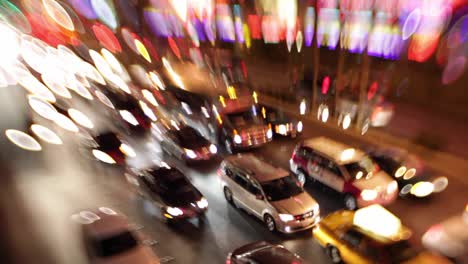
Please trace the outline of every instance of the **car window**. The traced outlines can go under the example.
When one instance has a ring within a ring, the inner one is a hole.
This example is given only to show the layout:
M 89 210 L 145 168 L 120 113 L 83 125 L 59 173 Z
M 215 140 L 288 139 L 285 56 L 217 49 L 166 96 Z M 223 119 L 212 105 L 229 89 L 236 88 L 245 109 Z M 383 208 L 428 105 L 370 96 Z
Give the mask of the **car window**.
M 301 158 L 308 159 L 312 158 L 313 156 L 313 154 L 311 150 L 303 147 L 300 147 L 296 154 L 297 155 Z
M 94 246 L 95 254 L 100 257 L 109 257 L 120 254 L 133 248 L 137 246 L 138 242 L 132 233 L 128 231 L 124 231 L 124 232 L 107 237 L 103 238 L 96 238 L 94 241 Z
M 249 180 L 248 184 L 248 188 L 247 189 L 251 194 L 256 195 L 262 194 L 261 193 L 261 192 L 260 188 L 256 186 L 251 182 Z
M 234 173 L 233 173 L 231 169 L 226 166 L 225 169 L 225 173 L 228 177 L 233 178 Z
M 245 189 L 247 189 L 249 184 L 249 182 L 243 173 L 239 172 L 238 172 L 234 174 L 234 181 L 238 184 Z
M 324 158 L 323 164 L 324 166 L 322 167 L 324 167 L 335 175 L 339 177 L 343 177 L 343 176 L 338 166 L 332 161 Z
M 266 182 L 262 182 L 262 188 L 265 194 L 268 201 L 276 201 L 286 199 L 298 195 L 304 191 L 294 175 L 290 174 L 290 175 Z

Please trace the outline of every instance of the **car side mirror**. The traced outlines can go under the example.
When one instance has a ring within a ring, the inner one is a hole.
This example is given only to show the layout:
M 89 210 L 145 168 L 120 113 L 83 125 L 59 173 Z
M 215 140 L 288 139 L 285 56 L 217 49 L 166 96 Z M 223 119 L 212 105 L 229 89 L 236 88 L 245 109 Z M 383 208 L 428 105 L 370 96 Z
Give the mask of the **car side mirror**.
M 255 196 L 257 200 L 263 200 L 264 198 L 262 194 L 256 194 Z

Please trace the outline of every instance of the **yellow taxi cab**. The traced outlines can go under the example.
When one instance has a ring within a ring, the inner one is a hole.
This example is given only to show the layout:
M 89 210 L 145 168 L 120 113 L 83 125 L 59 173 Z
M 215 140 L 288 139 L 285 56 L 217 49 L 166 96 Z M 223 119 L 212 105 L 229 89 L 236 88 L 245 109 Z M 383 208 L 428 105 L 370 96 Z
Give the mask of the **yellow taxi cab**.
M 381 264 L 388 263 L 404 263 L 408 264 L 417 263 L 439 264 L 452 263 L 445 258 L 427 251 L 418 251 L 410 246 L 408 240 L 412 233 L 410 230 L 401 223 L 400 219 L 379 205 L 375 204 L 355 211 L 341 210 L 333 213 L 322 219 L 313 231 L 313 235 L 316 240 L 326 251 L 333 263 L 377 263 Z

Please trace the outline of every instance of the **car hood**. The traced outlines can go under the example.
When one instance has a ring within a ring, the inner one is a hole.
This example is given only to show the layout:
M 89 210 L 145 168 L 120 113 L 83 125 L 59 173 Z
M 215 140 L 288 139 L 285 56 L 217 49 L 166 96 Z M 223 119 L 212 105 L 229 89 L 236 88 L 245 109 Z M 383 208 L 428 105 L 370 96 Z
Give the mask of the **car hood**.
M 198 136 L 197 135 L 196 140 L 191 141 L 187 141 L 181 142 L 181 147 L 188 149 L 194 150 L 200 150 L 204 147 L 209 147 L 211 143 L 210 141 L 201 136 Z
M 97 259 L 97 260 L 91 263 L 95 264 L 126 264 L 130 263 L 153 264 L 160 264 L 158 257 L 146 246 L 141 245 L 137 247 L 124 253 L 109 257 Z
M 366 177 L 362 177 L 362 178 L 353 182 L 353 185 L 361 190 L 367 189 L 371 189 L 382 188 L 382 191 L 386 189 L 388 184 L 389 184 L 394 180 L 387 173 L 382 170 L 380 170 L 367 180 Z
M 316 200 L 310 196 L 307 192 L 304 192 L 292 197 L 278 201 L 270 202 L 270 204 L 277 209 L 279 213 L 286 213 L 294 215 L 300 215 L 312 211 L 317 204 Z

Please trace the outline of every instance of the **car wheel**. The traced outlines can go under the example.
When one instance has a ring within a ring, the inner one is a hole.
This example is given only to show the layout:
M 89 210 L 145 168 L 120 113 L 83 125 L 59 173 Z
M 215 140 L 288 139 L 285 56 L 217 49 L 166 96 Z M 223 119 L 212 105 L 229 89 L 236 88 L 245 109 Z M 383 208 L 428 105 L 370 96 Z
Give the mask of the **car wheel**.
M 354 210 L 357 209 L 357 203 L 356 199 L 353 195 L 349 194 L 346 194 L 344 199 L 345 205 L 345 207 L 350 210 Z
M 306 177 L 305 173 L 301 170 L 298 170 L 297 173 L 297 180 L 301 183 L 302 187 L 304 185 L 306 181 Z
M 233 154 L 233 147 L 231 141 L 229 139 L 225 139 L 224 144 L 226 152 L 230 154 Z
M 268 230 L 271 232 L 274 232 L 276 229 L 276 225 L 274 220 L 272 216 L 268 214 L 267 213 L 264 217 L 264 220 Z
M 224 190 L 223 190 L 225 198 L 230 204 L 233 204 L 233 198 L 232 193 L 230 189 L 226 187 L 224 187 Z
M 333 264 L 334 263 L 342 263 L 342 259 L 339 250 L 335 247 L 331 245 L 328 245 L 326 249 L 327 253 L 329 256 Z

